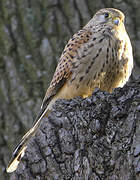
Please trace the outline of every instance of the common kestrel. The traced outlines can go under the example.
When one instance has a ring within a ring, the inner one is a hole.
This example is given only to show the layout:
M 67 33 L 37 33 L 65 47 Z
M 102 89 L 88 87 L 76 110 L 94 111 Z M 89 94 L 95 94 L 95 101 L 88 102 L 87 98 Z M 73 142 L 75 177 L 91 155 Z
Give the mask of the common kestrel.
M 12 160 L 11 160 L 7 169 L 7 172 L 13 172 L 17 167 L 26 150 L 28 141 L 36 132 L 39 126 L 41 121 L 44 116 L 49 114 L 51 110 L 53 105 L 57 99 L 70 99 L 79 96 L 83 97 L 83 98 L 91 96 L 96 86 L 97 87 L 105 91 L 112 92 L 114 88 L 123 87 L 130 77 L 133 66 L 133 59 L 131 43 L 128 35 L 125 29 L 124 22 L 124 14 L 120 11 L 116 9 L 109 8 L 99 10 L 87 24 L 70 39 L 65 47 L 60 59 L 52 80 L 44 98 L 39 115 L 37 116 L 37 120 L 34 126 L 24 135 L 19 144 L 16 148 L 13 154 Z

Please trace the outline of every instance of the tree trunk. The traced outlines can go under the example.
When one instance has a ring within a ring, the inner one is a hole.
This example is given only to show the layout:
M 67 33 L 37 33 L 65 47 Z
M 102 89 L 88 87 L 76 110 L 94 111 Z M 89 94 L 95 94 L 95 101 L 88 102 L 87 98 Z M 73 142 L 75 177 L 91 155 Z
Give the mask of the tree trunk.
M 79 98 L 72 100 L 60 100 L 55 104 L 53 112 L 50 114 L 49 119 L 45 118 L 40 129 L 34 138 L 30 142 L 25 156 L 17 171 L 11 176 L 11 180 L 23 180 L 27 179 L 34 180 L 38 179 L 43 180 L 45 179 L 50 180 L 100 180 L 140 180 L 140 132 L 140 79 L 139 81 L 130 83 L 123 88 L 116 89 L 114 93 L 110 94 L 96 90 L 90 98 L 83 99 Z
M 139 19 L 140 15 L 139 6 L 140 8 L 140 0 L 131 1 L 133 0 L 120 1 L 116 0 L 112 1 L 108 0 L 73 0 L 69 1 L 63 0 L 23 0 L 1 0 L 0 3 L 0 121 L 0 169 L 3 171 L 0 174 L 0 179 L 8 180 L 10 176 L 4 171 L 10 158 L 13 149 L 27 130 L 31 128 L 34 120 L 38 112 L 44 95 L 52 76 L 58 60 L 64 47 L 71 35 L 83 27 L 95 13 L 98 10 L 105 7 L 113 7 L 122 10 L 126 16 L 126 27 L 131 39 L 134 51 L 135 67 L 131 79 L 135 79 L 140 73 L 140 23 Z M 55 117 L 55 110 L 50 116 L 49 121 L 46 118 L 46 132 L 39 130 L 38 137 L 41 137 L 46 150 L 45 157 L 38 162 L 44 163 L 44 170 L 46 174 L 52 174 L 49 179 L 56 177 L 58 180 L 62 175 L 66 178 L 71 177 L 72 173 L 76 173 L 77 177 L 84 177 L 81 175 L 95 171 L 93 177 L 99 176 L 96 174 L 95 167 L 103 175 L 102 168 L 96 166 L 102 161 L 100 156 L 97 152 L 102 154 L 107 153 L 107 150 L 100 152 L 103 147 L 104 143 L 99 144 L 99 150 L 96 146 L 97 142 L 97 138 L 101 137 L 100 141 L 104 141 L 106 131 L 102 131 L 101 126 L 108 122 L 108 118 L 103 124 L 93 119 L 91 131 L 93 131 L 90 136 L 92 135 L 92 143 L 89 137 L 89 142 L 86 140 L 85 144 L 88 151 L 83 152 L 82 148 L 85 149 L 84 142 L 80 143 L 84 137 L 88 138 L 81 133 L 86 133 L 84 116 L 83 112 L 87 112 L 83 109 L 82 114 L 77 108 L 75 113 L 70 110 L 73 115 L 69 116 L 75 117 L 74 122 L 70 119 L 61 118 L 66 114 L 60 114 L 63 101 L 60 101 L 60 106 L 57 102 L 59 109 Z M 93 157 L 98 157 L 98 164 L 89 160 L 87 155 L 89 151 Z M 82 100 L 78 99 L 65 103 L 64 107 L 77 102 L 76 108 Z M 60 148 L 57 143 L 55 147 L 51 143 L 57 142 L 57 137 L 61 134 Z M 104 170 L 109 174 L 110 169 L 103 160 L 102 164 L 106 165 L 107 170 Z M 55 118 L 59 119 L 60 127 L 53 119 L 53 113 Z M 123 164 L 117 168 L 116 173 L 120 172 L 118 169 L 124 170 Z M 91 99 L 83 100 L 81 104 L 92 100 L 93 96 Z M 66 129 L 61 129 L 61 122 L 63 127 L 66 122 Z M 31 143 L 40 142 L 36 140 L 37 136 Z M 33 167 L 33 175 L 31 170 L 30 172 L 32 177 L 35 173 Z M 77 127 L 71 125 L 76 121 Z M 116 92 L 122 94 L 123 89 Z M 75 114 L 79 111 L 79 117 Z M 133 143 L 133 139 L 130 143 L 132 147 Z M 31 157 L 36 155 L 29 153 Z M 93 117 L 98 115 L 92 113 Z M 137 125 L 139 128 L 139 123 L 137 119 Z M 72 127 L 74 132 L 71 135 Z M 80 118 L 79 125 L 77 119 Z M 50 140 L 50 136 L 55 139 Z M 106 148 L 111 148 L 108 144 Z M 80 134 L 76 136 L 75 132 Z M 30 146 L 27 150 L 30 152 Z M 97 130 L 94 132 L 95 126 Z M 54 133 L 53 137 L 50 133 Z M 81 138 L 80 142 L 77 138 Z M 43 147 L 35 145 L 35 147 Z M 41 153 L 37 158 L 41 157 Z M 27 167 L 27 171 L 31 168 Z M 110 129 L 111 133 L 114 130 Z M 78 150 L 78 145 L 81 150 Z M 53 162 L 56 167 L 53 167 Z M 75 138 L 74 142 L 72 136 Z M 47 157 L 48 160 L 43 159 Z M 43 177 L 44 172 L 41 173 Z M 106 93 L 104 96 L 107 98 Z M 49 171 L 45 170 L 46 167 Z M 101 117 L 105 115 L 103 113 Z M 83 116 L 83 122 L 81 120 Z M 137 160 L 135 164 L 139 162 Z M 87 108 L 82 105 L 82 107 Z M 97 133 L 99 129 L 99 134 Z M 46 133 L 48 137 L 44 134 Z M 52 148 L 54 152 L 52 153 Z

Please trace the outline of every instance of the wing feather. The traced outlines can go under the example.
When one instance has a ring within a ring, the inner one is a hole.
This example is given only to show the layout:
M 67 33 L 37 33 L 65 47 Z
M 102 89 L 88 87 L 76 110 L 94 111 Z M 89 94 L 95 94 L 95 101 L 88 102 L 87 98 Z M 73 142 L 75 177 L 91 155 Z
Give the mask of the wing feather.
M 74 63 L 78 60 L 79 60 L 78 50 L 83 44 L 88 42 L 92 34 L 89 30 L 85 29 L 83 29 L 74 34 L 73 36 L 68 42 L 68 44 L 66 45 L 62 54 L 59 61 L 55 72 L 49 87 L 44 98 L 41 108 L 44 109 L 48 106 L 49 103 L 52 99 L 63 86 L 65 83 L 70 77 L 72 73 L 72 70 L 74 66 Z

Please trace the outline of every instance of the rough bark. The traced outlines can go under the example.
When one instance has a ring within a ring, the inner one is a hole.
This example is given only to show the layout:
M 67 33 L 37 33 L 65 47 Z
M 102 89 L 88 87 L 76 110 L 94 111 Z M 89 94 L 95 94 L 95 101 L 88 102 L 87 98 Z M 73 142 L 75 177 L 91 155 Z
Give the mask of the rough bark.
M 127 0 L 123 1 L 115 0 L 73 0 L 69 1 L 63 0 L 4 0 L 0 0 L 0 168 L 2 172 L 0 172 L 0 179 L 4 180 L 9 179 L 9 175 L 4 171 L 11 156 L 12 151 L 14 147 L 18 142 L 24 133 L 31 127 L 40 107 L 44 95 L 53 74 L 56 65 L 64 46 L 73 33 L 74 33 L 84 26 L 97 10 L 106 7 L 112 7 L 120 9 L 126 14 L 126 27 L 132 41 L 134 52 L 134 57 L 136 65 L 133 74 L 132 79 L 135 79 L 140 73 L 140 53 L 139 49 L 140 45 L 140 13 L 139 9 L 140 5 L 140 0 Z
M 48 118 L 44 119 L 41 127 L 35 137 L 31 140 L 24 158 L 17 171 L 11 176 L 11 180 L 21 180 L 27 179 L 34 180 L 38 179 L 43 180 L 67 180 L 112 180 L 140 180 L 140 132 L 140 80 L 136 82 L 131 82 L 122 89 L 116 89 L 114 93 L 110 94 L 96 90 L 90 98 L 84 99 L 78 98 L 71 100 L 58 100 L 53 111 Z

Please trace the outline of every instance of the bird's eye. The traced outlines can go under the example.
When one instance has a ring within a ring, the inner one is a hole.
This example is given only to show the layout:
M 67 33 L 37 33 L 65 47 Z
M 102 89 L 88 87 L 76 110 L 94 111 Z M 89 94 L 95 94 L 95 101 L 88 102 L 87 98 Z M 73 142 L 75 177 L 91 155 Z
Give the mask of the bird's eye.
M 104 14 L 105 18 L 109 18 L 110 16 L 111 15 L 107 12 Z

